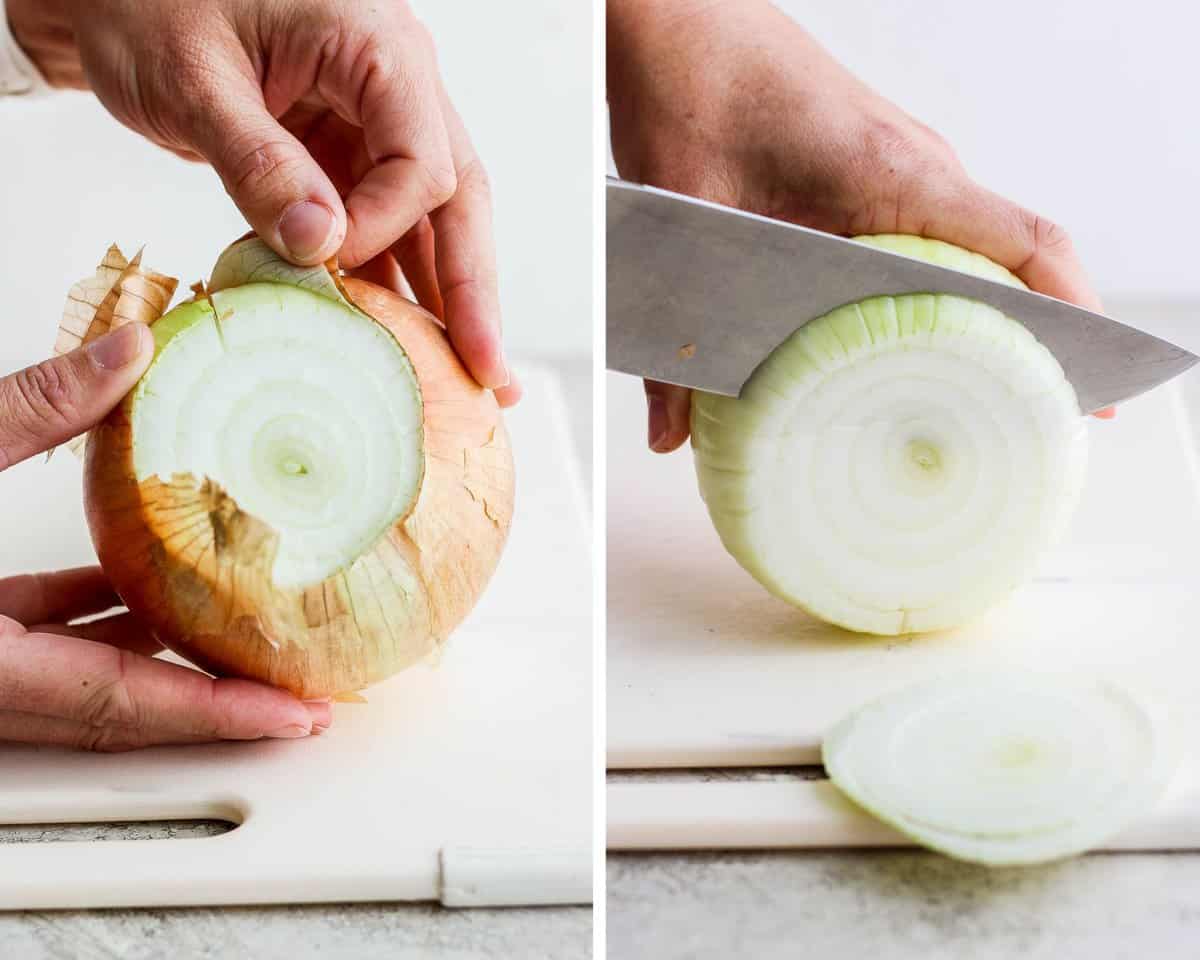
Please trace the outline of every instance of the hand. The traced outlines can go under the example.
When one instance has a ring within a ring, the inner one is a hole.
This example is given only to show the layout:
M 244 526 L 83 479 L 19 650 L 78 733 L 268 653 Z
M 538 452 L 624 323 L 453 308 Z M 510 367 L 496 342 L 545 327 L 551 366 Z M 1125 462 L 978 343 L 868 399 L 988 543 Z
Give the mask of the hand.
M 432 40 L 404 2 L 363 0 L 7 0 L 14 36 L 54 86 L 90 87 L 118 120 L 156 143 L 188 159 L 209 161 L 253 229 L 279 253 L 297 264 L 317 264 L 337 254 L 348 269 L 376 260 L 370 276 L 393 283 L 402 294 L 401 270 L 418 302 L 445 323 L 451 341 L 471 374 L 508 406 L 521 395 L 502 354 L 489 181 L 440 79 Z
M 608 92 L 614 157 L 622 177 L 837 234 L 908 233 L 944 240 L 984 254 L 1015 272 L 1031 289 L 1093 309 L 1101 308 L 1064 229 L 973 183 L 946 141 L 868 88 L 835 61 L 797 24 L 763 0 L 723 3 L 706 0 L 608 0 Z M 647 381 L 650 447 L 663 453 L 677 448 L 689 435 L 690 391 Z
M 329 703 L 303 703 L 282 690 L 240 679 L 212 679 L 201 672 L 152 658 L 162 647 L 131 613 L 119 613 L 73 627 L 69 621 L 110 610 L 121 602 L 99 568 L 93 567 L 0 579 L 0 740 L 114 751 L 157 745 L 268 737 L 291 738 L 320 732 L 332 723 Z M 131 323 L 71 353 L 0 379 L 0 470 L 76 436 L 97 423 L 133 386 L 153 356 L 153 341 L 147 326 Z

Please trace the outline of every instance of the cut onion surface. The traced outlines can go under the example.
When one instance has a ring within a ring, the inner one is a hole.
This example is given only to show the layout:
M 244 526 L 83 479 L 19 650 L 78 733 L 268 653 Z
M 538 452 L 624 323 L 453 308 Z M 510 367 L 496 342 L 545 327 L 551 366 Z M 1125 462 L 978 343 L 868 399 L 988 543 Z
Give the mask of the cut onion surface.
M 1072 513 L 1086 469 L 1086 433 L 1074 391 L 1055 358 L 1025 327 L 987 305 L 947 294 L 879 296 L 841 307 L 802 326 L 760 365 L 737 398 L 694 392 L 690 429 L 700 490 L 722 542 L 739 563 L 772 592 L 828 621 L 859 632 L 890 635 L 950 628 L 976 617 L 1029 577 L 1041 552 L 1057 538 Z M 939 241 L 900 235 L 858 239 L 899 253 L 1019 286 L 1015 276 L 985 258 Z
M 831 780 L 857 804 L 920 844 L 956 858 L 994 866 L 1030 864 L 1067 857 L 1098 846 L 1155 805 L 1177 767 L 1181 746 L 1165 710 L 1114 684 L 1096 678 L 1056 677 L 1004 669 L 927 679 L 884 696 L 841 721 L 823 742 L 823 760 Z
M 170 647 L 212 673 L 251 677 L 309 697 L 349 694 L 410 665 L 433 651 L 474 605 L 498 560 L 510 522 L 514 490 L 511 454 L 496 400 L 465 373 L 439 324 L 419 307 L 381 288 L 341 277 L 335 267 L 293 268 L 253 236 L 229 247 L 193 299 L 157 318 L 166 301 L 125 316 L 154 323 L 155 359 L 130 396 L 87 438 L 85 464 L 85 507 L 97 554 L 123 600 Z M 78 306 L 65 322 L 77 343 L 122 321 L 103 306 L 115 295 L 100 296 L 90 322 Z M 104 266 L 119 292 L 137 273 L 111 252 Z

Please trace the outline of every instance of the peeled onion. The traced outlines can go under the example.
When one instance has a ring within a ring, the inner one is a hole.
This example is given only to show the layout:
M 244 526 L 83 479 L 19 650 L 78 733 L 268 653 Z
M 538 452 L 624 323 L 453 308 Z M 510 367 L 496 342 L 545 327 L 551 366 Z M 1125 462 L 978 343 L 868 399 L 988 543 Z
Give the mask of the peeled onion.
M 511 520 L 515 477 L 509 443 L 495 398 L 465 372 L 438 322 L 420 307 L 376 285 L 341 277 L 331 267 L 294 268 L 251 237 L 228 248 L 214 268 L 210 285 L 154 322 L 155 360 L 134 390 L 88 437 L 85 456 L 85 508 L 96 553 L 122 599 L 165 645 L 211 673 L 252 678 L 309 698 L 352 693 L 411 665 L 438 647 L 473 607 L 498 562 Z M 146 282 L 136 264 L 122 269 L 113 291 Z M 90 323 L 100 329 L 112 319 L 101 303 Z M 155 320 L 157 311 L 143 307 L 125 319 Z M 70 325 L 76 339 L 91 339 L 76 317 Z
M 1056 359 L 1025 327 L 985 304 L 941 293 L 875 297 L 839 308 L 800 327 L 759 366 L 737 398 L 694 392 L 691 415 L 692 441 L 700 490 L 724 545 L 740 564 L 772 592 L 828 621 L 859 632 L 892 635 L 953 627 L 979 615 L 1029 577 L 1041 552 L 1057 538 L 1074 509 L 1086 465 L 1086 433 L 1075 394 Z M 858 239 L 903 254 L 1017 285 L 1021 282 L 997 264 L 946 243 L 914 237 L 883 236 Z

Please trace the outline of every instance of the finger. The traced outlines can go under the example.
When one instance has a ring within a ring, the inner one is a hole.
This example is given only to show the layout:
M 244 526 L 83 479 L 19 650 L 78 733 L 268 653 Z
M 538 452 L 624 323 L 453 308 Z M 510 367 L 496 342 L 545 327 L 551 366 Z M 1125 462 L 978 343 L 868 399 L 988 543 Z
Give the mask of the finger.
M 195 112 L 184 135 L 214 168 L 232 199 L 257 234 L 278 253 L 296 264 L 317 264 L 336 254 L 346 233 L 346 214 L 338 191 L 305 147 L 269 113 L 254 78 L 236 71 L 221 78 L 221 85 L 203 95 L 210 108 Z
M 409 232 L 392 246 L 392 252 L 414 297 L 419 304 L 441 321 L 445 321 L 442 298 L 438 283 L 434 231 L 429 216 L 422 218 Z
M 295 135 L 329 178 L 342 198 L 347 197 L 355 185 L 370 169 L 371 163 L 363 142 L 362 129 L 348 122 L 326 107 L 318 109 L 302 105 L 294 108 L 279 118 L 280 124 Z
M 351 276 L 374 283 L 416 300 L 426 309 L 434 313 L 430 304 L 421 301 L 412 291 L 407 272 L 402 272 L 395 256 L 389 252 L 373 258 L 365 264 L 348 272 Z M 499 405 L 503 408 L 511 407 L 519 401 L 523 394 L 523 389 L 515 374 L 510 368 L 510 385 L 498 389 L 494 392 Z M 436 284 L 432 289 L 433 296 L 437 297 Z M 440 298 L 436 305 L 440 307 Z
M 415 300 L 411 287 L 391 252 L 385 251 L 362 265 L 347 271 L 346 274 L 357 279 L 364 280 L 393 291 L 406 299 Z
M 444 105 L 458 177 L 458 189 L 444 205 L 431 213 L 430 218 L 436 240 L 436 279 L 443 308 L 442 316 L 452 343 L 467 369 L 481 385 L 494 390 L 506 386 L 510 379 L 502 349 L 500 311 L 490 189 L 485 171 L 452 104 L 446 99 Z
M 0 711 L 0 741 L 63 747 L 109 753 L 123 752 L 158 745 L 179 745 L 212 742 L 220 738 L 185 734 L 169 731 L 158 731 L 116 726 L 100 727 L 71 720 L 14 711 Z
M 147 325 L 130 322 L 78 349 L 0 379 L 0 470 L 57 445 L 88 430 L 103 418 L 134 385 L 151 360 L 153 352 L 153 340 Z
M 457 182 L 438 90 L 432 46 L 423 30 L 415 28 L 389 39 L 387 46 L 373 45 L 366 52 L 367 64 L 355 63 L 355 75 L 363 77 L 355 97 L 337 97 L 339 112 L 354 111 L 363 130 L 364 140 L 372 167 L 346 197 L 347 235 L 339 257 L 349 267 L 360 265 L 391 246 L 425 216 L 453 197 Z M 338 88 L 346 91 L 354 89 L 348 78 Z
M 65 622 L 80 617 L 100 613 L 123 603 L 98 565 L 51 572 L 21 575 L 0 579 L 0 614 L 26 624 L 32 623 Z
M 981 253 L 1011 270 L 1033 290 L 1094 310 L 1102 309 L 1100 299 L 1093 289 L 1067 232 L 1053 222 L 967 180 L 953 184 L 948 190 L 940 186 L 935 189 L 946 192 L 931 198 L 921 215 L 926 218 L 924 234 Z
M 1102 310 L 1101 300 L 1092 287 L 1070 237 L 1061 227 L 968 180 L 959 180 L 946 191 L 942 186 L 934 186 L 937 195 L 918 205 L 924 223 L 923 234 L 979 252 L 1011 270 L 1033 290 L 1096 311 Z M 1115 407 L 1093 414 L 1102 419 L 1111 419 L 1115 414 Z M 933 184 L 945 183 L 934 178 Z
M 10 621 L 0 633 L 0 701 L 7 709 L 69 719 L 96 726 L 117 725 L 228 739 L 291 738 L 309 735 L 314 723 L 328 726 L 330 704 L 306 704 L 282 690 L 242 679 L 213 679 L 198 671 L 84 639 L 23 631 Z
M 675 450 L 688 438 L 690 431 L 690 390 L 683 387 L 647 380 L 645 386 L 648 409 L 648 444 L 654 452 L 665 453 Z
M 521 398 L 523 394 L 523 388 L 516 374 L 510 370 L 510 382 L 508 386 L 500 388 L 495 391 L 495 396 L 501 408 L 507 408 L 516 404 Z
M 86 623 L 70 625 L 54 622 L 24 621 L 30 624 L 29 631 L 35 633 L 44 633 L 70 637 L 76 637 L 145 655 L 151 656 L 163 650 L 163 646 L 153 635 L 145 624 L 132 613 L 123 612 Z

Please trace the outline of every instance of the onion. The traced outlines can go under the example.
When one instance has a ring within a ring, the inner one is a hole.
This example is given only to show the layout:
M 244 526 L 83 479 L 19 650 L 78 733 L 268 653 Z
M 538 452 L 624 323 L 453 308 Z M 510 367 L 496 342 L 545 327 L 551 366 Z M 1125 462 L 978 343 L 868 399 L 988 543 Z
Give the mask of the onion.
M 377 286 L 339 277 L 335 267 L 294 268 L 256 238 L 245 238 L 221 255 L 207 287 L 154 322 L 155 359 L 133 392 L 87 437 L 84 507 L 99 560 L 124 601 L 166 646 L 213 674 L 242 676 L 282 687 L 304 698 L 349 694 L 405 668 L 437 648 L 473 606 L 498 562 L 513 512 L 513 469 L 509 443 L 495 399 L 464 371 L 439 324 L 421 308 Z M 114 300 L 147 282 L 137 263 L 125 268 L 105 298 Z M 66 322 L 63 347 L 91 337 L 84 312 Z M 134 297 L 142 306 L 123 319 L 154 319 L 162 306 Z M 101 332 L 112 319 L 100 298 L 100 304 L 88 324 Z
M 921 844 L 954 857 L 990 865 L 1030 864 L 1077 854 L 1101 844 L 1154 804 L 1166 787 L 1180 759 L 1180 742 L 1163 711 L 1117 685 L 1090 678 L 1037 676 L 1026 671 L 1000 670 L 928 679 L 882 697 L 845 718 L 823 742 L 823 760 L 832 782 L 861 806 Z
M 1074 392 L 1056 359 L 1023 326 L 987 305 L 945 294 L 878 296 L 841 307 L 801 327 L 761 364 L 735 399 L 695 391 L 691 411 L 692 442 L 700 490 L 724 545 L 740 564 L 772 592 L 828 621 L 859 632 L 892 635 L 953 627 L 975 617 L 1029 577 L 1040 554 L 1062 531 L 1078 498 L 1086 461 L 1086 433 Z M 1021 282 L 997 264 L 946 243 L 913 237 L 882 236 L 859 239 L 900 253 L 1017 285 Z

